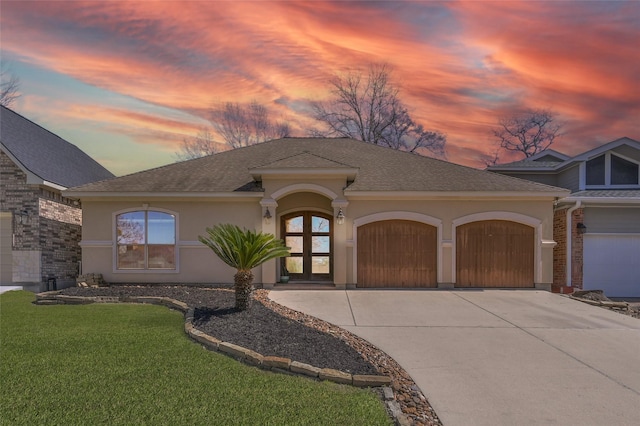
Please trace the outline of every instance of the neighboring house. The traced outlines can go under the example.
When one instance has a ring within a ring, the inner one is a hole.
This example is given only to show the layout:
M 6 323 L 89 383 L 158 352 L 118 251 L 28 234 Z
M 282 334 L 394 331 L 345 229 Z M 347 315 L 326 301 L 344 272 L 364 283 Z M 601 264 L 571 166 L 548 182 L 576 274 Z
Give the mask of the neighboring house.
M 234 272 L 197 239 L 208 227 L 225 222 L 277 235 L 292 249 L 290 258 L 270 261 L 255 270 L 256 282 L 270 287 L 278 282 L 282 264 L 286 265 L 293 283 L 328 283 L 337 287 L 373 287 L 501 287 L 550 288 L 553 276 L 553 206 L 556 199 L 570 195 L 567 190 L 452 164 L 447 162 L 381 147 L 351 139 L 285 138 L 65 190 L 64 196 L 82 201 L 84 220 L 82 245 L 83 266 L 85 273 L 101 273 L 109 283 L 232 283 Z
M 554 255 L 554 291 L 566 293 L 578 289 L 603 289 L 606 295 L 614 297 L 640 296 L 640 142 L 625 137 L 572 157 L 551 150 L 547 150 L 525 160 L 507 164 L 491 166 L 488 170 L 507 175 L 570 189 L 572 194 L 558 201 L 554 215 L 554 239 L 558 243 Z
M 0 114 L 0 285 L 23 287 L 37 291 L 52 285 L 54 278 L 59 288 L 75 283 L 75 278 L 78 274 L 81 257 L 79 242 L 81 238 L 82 214 L 79 201 L 62 196 L 60 192 L 70 187 L 113 177 L 111 173 L 75 146 L 2 105 Z

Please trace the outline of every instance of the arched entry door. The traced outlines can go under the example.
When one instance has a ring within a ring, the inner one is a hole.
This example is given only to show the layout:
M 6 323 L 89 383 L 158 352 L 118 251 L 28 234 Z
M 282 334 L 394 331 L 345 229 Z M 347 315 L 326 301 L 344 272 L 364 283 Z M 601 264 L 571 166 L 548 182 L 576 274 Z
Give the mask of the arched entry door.
M 321 281 L 332 280 L 333 267 L 332 263 L 332 216 L 323 213 L 306 211 L 293 213 L 282 217 L 281 226 L 281 233 L 286 245 L 291 248 L 291 256 L 284 259 L 284 263 L 288 269 L 291 280 Z

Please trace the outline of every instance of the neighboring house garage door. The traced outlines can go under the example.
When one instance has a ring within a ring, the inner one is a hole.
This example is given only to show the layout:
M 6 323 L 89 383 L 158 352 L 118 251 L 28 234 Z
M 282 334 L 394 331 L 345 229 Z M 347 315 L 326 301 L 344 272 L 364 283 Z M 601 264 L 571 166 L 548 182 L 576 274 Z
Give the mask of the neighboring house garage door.
M 423 223 L 405 220 L 386 220 L 359 226 L 357 232 L 357 286 L 370 288 L 381 287 L 410 288 L 423 287 L 437 287 L 437 228 Z
M 598 289 L 603 290 L 606 296 L 619 297 L 640 297 L 640 234 L 615 235 L 584 234 L 584 244 L 583 289 Z
M 456 287 L 496 287 L 511 288 L 534 287 L 534 228 L 520 223 L 502 220 L 488 220 L 464 224 L 456 228 Z

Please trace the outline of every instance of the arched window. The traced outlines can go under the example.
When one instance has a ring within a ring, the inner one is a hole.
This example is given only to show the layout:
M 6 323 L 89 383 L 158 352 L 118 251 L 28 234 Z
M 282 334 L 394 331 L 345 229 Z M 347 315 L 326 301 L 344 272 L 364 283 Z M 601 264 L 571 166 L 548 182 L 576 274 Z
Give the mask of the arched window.
M 157 211 L 134 211 L 116 215 L 117 269 L 157 269 L 172 270 L 176 268 L 176 249 L 176 224 L 175 216 L 171 214 Z

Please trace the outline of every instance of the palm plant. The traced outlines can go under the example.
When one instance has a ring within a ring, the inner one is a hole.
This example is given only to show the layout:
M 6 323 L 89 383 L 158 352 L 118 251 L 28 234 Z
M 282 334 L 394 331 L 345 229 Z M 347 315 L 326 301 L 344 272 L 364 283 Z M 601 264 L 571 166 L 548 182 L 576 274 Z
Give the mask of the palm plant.
M 221 224 L 210 228 L 206 228 L 207 236 L 198 236 L 199 241 L 208 246 L 226 264 L 238 270 L 234 277 L 234 285 L 237 309 L 242 311 L 248 309 L 254 276 L 251 270 L 269 260 L 276 258 L 284 257 L 290 255 L 289 250 L 281 239 L 277 239 L 271 234 L 259 233 L 230 224 Z

